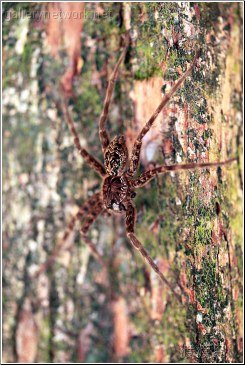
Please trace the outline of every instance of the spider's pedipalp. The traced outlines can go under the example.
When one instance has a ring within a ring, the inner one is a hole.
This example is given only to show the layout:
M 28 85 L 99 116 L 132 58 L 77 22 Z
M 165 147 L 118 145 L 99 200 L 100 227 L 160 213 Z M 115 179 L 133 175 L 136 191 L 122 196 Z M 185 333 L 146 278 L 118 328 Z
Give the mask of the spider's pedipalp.
M 101 265 L 103 267 L 107 266 L 106 265 L 101 254 L 99 252 L 94 244 L 89 238 L 87 235 L 87 233 L 89 229 L 94 222 L 98 215 L 102 213 L 104 209 L 103 206 L 102 199 L 101 201 L 100 193 L 96 193 L 96 201 L 94 201 L 94 205 L 90 206 L 85 218 L 84 222 L 80 231 L 80 233 L 85 244 L 89 247 L 91 252 L 93 255 Z

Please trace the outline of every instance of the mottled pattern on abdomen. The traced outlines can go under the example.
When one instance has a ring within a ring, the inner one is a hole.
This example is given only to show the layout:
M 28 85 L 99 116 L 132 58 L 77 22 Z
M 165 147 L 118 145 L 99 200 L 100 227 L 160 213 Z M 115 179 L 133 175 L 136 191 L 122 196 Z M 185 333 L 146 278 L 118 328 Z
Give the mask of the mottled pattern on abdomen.
M 124 171 L 128 157 L 128 151 L 126 146 L 125 137 L 123 136 L 116 136 L 112 141 L 107 148 L 105 154 L 105 161 L 104 161 L 107 174 L 112 176 L 116 176 L 120 174 Z

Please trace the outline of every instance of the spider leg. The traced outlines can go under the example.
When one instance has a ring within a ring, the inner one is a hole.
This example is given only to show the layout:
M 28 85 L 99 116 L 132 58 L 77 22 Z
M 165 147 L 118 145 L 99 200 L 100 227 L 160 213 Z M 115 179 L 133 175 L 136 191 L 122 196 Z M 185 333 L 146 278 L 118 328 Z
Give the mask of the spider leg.
M 102 210 L 100 209 L 101 203 L 100 197 L 100 193 L 96 193 L 86 201 L 75 215 L 71 218 L 67 228 L 66 229 L 60 242 L 56 245 L 51 253 L 45 263 L 43 263 L 36 274 L 37 276 L 48 269 L 52 265 L 60 251 L 64 248 L 68 238 L 73 230 L 76 223 L 78 219 L 82 219 L 86 215 L 85 222 L 83 226 L 86 225 L 91 216 L 94 217 L 92 224 L 95 219 Z
M 221 162 L 193 163 L 174 165 L 164 165 L 144 172 L 138 177 L 133 180 L 133 187 L 136 188 L 142 187 L 152 180 L 156 175 L 165 173 L 169 171 L 193 170 L 206 168 L 210 168 L 225 165 L 230 163 L 236 160 L 236 158 L 231 158 L 227 160 Z
M 100 198 L 100 196 L 98 196 L 95 204 L 92 210 L 91 208 L 90 210 L 86 216 L 85 221 L 82 226 L 80 233 L 85 244 L 89 247 L 91 252 L 96 259 L 101 265 L 104 268 L 106 268 L 106 264 L 102 256 L 97 249 L 94 243 L 90 240 L 88 236 L 86 235 L 89 229 L 94 222 L 98 215 L 103 212 L 104 209 L 103 204 Z
M 69 112 L 67 103 L 66 103 L 64 95 L 62 95 L 62 106 L 66 121 L 72 134 L 74 138 L 74 143 L 76 148 L 81 156 L 82 156 L 89 166 L 93 168 L 100 176 L 104 176 L 106 173 L 104 168 L 102 164 L 85 150 L 81 145 L 78 134 L 76 130 L 75 125 L 70 113 Z
M 127 236 L 129 239 L 134 248 L 140 252 L 144 259 L 148 262 L 152 269 L 156 272 L 163 282 L 165 284 L 169 287 L 177 299 L 181 302 L 181 297 L 176 292 L 172 284 L 168 281 L 150 256 L 141 243 L 137 238 L 134 231 L 135 222 L 136 214 L 136 210 L 130 201 L 127 206 L 125 223 Z
M 118 75 L 118 71 L 121 64 L 125 57 L 127 50 L 129 42 L 129 32 L 126 37 L 126 44 L 122 52 L 120 57 L 117 62 L 113 71 L 110 77 L 107 88 L 102 112 L 100 116 L 99 123 L 99 136 L 101 143 L 103 152 L 104 152 L 110 141 L 109 136 L 105 128 L 105 123 L 108 115 L 110 102 L 111 102 L 112 95 L 117 77 Z
M 132 177 L 136 171 L 138 167 L 140 154 L 142 143 L 143 138 L 150 129 L 159 114 L 169 101 L 173 95 L 180 87 L 183 82 L 186 78 L 191 72 L 196 63 L 196 62 L 199 57 L 200 51 L 197 51 L 194 58 L 193 62 L 183 75 L 178 79 L 167 94 L 165 94 L 161 102 L 153 114 L 143 128 L 139 134 L 134 144 L 132 151 L 128 173 Z

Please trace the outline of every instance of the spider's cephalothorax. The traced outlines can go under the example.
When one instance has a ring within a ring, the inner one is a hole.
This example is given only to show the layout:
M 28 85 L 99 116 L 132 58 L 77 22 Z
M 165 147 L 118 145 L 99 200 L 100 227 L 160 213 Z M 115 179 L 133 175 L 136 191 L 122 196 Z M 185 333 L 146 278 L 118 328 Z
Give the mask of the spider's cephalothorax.
M 108 175 L 113 176 L 117 176 L 123 173 L 124 169 L 125 171 L 126 164 L 128 160 L 128 152 L 125 138 L 122 134 L 121 136 L 117 136 L 112 140 L 108 146 L 105 151 L 104 160 L 105 168 Z
M 109 176 L 105 178 L 104 183 L 102 189 L 102 196 L 104 204 L 105 209 L 109 210 L 113 210 L 115 212 L 119 212 L 126 211 L 126 209 L 124 203 L 126 200 L 130 192 L 130 188 L 128 180 L 125 176 L 121 175 L 122 176 Z
M 126 207 L 128 200 L 133 198 L 137 195 L 134 191 L 134 187 L 130 184 L 130 180 L 127 178 L 126 174 L 123 174 L 119 176 L 107 176 L 104 181 L 102 188 L 102 201 L 103 199 L 105 209 L 111 210 L 115 213 L 121 213 L 126 210 Z

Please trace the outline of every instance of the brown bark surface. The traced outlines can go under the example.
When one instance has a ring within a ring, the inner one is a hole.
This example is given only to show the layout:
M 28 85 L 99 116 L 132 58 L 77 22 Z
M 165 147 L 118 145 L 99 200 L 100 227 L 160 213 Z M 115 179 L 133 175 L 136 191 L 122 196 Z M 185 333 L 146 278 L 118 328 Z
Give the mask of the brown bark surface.
M 64 3 L 4 3 L 3 8 L 3 362 L 73 362 L 140 362 L 242 362 L 242 265 L 243 236 L 242 223 L 242 26 L 243 3 Z M 133 249 L 126 238 L 123 218 L 106 214 L 100 215 L 87 234 L 106 263 L 106 268 L 92 255 L 79 234 L 81 222 L 77 221 L 73 232 L 62 249 L 56 252 L 51 265 L 37 275 L 60 241 L 71 218 L 88 198 L 100 190 L 101 179 L 86 164 L 75 148 L 71 134 L 63 115 L 60 88 L 62 83 L 82 146 L 102 162 L 103 157 L 99 139 L 98 123 L 104 100 L 108 79 L 121 52 L 126 29 L 130 31 L 131 43 L 118 75 L 106 126 L 111 137 L 124 133 L 130 151 L 134 140 L 174 81 L 184 72 L 193 59 L 196 49 L 202 48 L 197 67 L 158 118 L 153 128 L 144 138 L 140 161 L 140 171 L 163 164 L 222 161 L 237 156 L 237 162 L 217 168 L 160 175 L 136 193 L 135 204 L 137 209 L 136 234 L 180 297 L 182 302 L 178 302 L 168 287 L 160 282 L 157 276 Z

